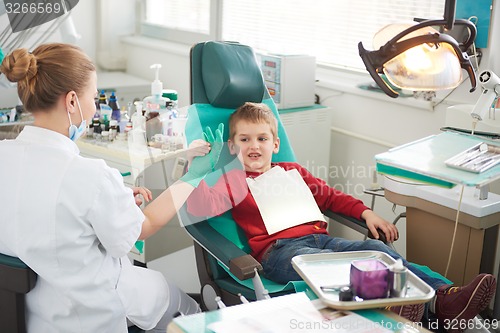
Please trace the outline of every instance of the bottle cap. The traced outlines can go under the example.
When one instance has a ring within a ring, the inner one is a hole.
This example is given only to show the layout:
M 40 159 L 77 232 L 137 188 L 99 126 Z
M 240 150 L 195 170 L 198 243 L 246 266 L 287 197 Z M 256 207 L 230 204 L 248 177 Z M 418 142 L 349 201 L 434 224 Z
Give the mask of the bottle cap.
M 163 89 L 162 92 L 162 97 L 164 97 L 168 98 L 173 101 L 177 101 L 178 97 L 178 93 L 176 90 L 170 89 Z
M 402 259 L 397 259 L 395 263 L 391 266 L 391 270 L 394 271 L 404 271 L 406 269 L 403 264 Z
M 159 71 L 162 66 L 161 64 L 154 64 L 150 66 L 150 68 L 155 70 L 155 80 L 152 82 L 151 87 L 151 93 L 153 96 L 158 95 L 162 95 L 163 85 L 161 81 L 159 79 Z

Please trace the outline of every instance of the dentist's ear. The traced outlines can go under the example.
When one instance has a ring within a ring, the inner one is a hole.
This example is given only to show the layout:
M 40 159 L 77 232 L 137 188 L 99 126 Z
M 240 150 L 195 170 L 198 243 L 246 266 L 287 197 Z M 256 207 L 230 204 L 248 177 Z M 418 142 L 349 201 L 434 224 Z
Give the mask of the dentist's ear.
M 71 91 L 67 93 L 65 97 L 65 105 L 67 110 L 71 113 L 75 112 L 76 110 L 76 99 L 77 97 L 76 92 L 72 91 Z

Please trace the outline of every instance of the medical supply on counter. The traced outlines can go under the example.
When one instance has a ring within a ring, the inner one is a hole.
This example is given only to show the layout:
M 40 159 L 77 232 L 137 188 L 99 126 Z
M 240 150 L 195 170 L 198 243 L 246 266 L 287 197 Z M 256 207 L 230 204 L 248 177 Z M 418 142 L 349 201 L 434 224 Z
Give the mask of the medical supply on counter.
M 163 84 L 159 79 L 159 71 L 162 66 L 159 64 L 154 64 L 149 67 L 155 71 L 155 78 L 151 85 L 151 95 L 143 99 L 143 107 L 145 111 L 145 115 L 147 120 L 146 127 L 146 134 L 149 142 L 155 134 L 164 134 L 168 135 L 168 124 L 170 117 L 167 108 L 167 104 L 170 100 L 162 96 Z
M 121 117 L 121 113 L 115 92 L 112 92 L 110 97 L 109 98 L 109 102 L 108 104 L 109 106 L 112 110 L 111 119 L 114 120 L 120 121 Z
M 172 101 L 173 103 L 173 108 L 176 109 L 177 109 L 178 105 L 178 93 L 176 90 L 172 89 L 163 89 L 162 92 L 162 97 L 166 98 Z
M 118 133 L 118 121 L 114 119 L 112 119 L 109 124 L 109 137 L 110 141 L 113 141 L 116 137 Z
M 100 94 L 97 100 L 95 101 L 96 105 L 96 113 L 94 117 L 96 118 L 100 118 L 102 117 L 101 112 L 101 105 L 107 105 L 107 98 L 104 90 L 101 90 Z
M 125 128 L 130 119 L 128 115 L 128 113 L 124 106 L 121 110 L 120 113 L 120 119 L 118 122 L 118 131 L 119 133 L 123 133 L 125 130 Z
M 132 128 L 133 130 L 138 129 L 145 131 L 146 129 L 146 118 L 143 114 L 143 103 L 139 101 L 138 101 L 134 103 L 136 108 L 136 111 L 132 116 L 131 120 L 132 124 Z
M 96 117 L 94 117 L 92 122 L 93 128 L 93 132 L 92 132 L 94 139 L 96 135 L 101 133 L 100 120 L 100 118 Z
M 110 140 L 110 134 L 109 134 L 110 132 L 106 130 L 105 130 L 101 132 L 101 140 L 104 142 L 109 142 Z
M 390 297 L 405 297 L 407 289 L 406 287 L 407 283 L 407 268 L 403 264 L 402 259 L 397 259 L 395 263 L 391 266 L 389 266 L 389 280 L 388 278 L 389 286 L 389 293 Z

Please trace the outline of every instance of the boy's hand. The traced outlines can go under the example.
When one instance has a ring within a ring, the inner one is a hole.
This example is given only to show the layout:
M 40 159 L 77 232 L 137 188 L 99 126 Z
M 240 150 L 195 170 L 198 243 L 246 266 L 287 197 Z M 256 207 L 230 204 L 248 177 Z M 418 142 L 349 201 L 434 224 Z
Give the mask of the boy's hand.
M 376 239 L 380 239 L 379 233 L 377 229 L 379 229 L 385 234 L 387 241 L 392 243 L 399 238 L 398 228 L 393 224 L 385 220 L 372 211 L 368 209 L 361 214 L 362 219 L 364 219 L 366 223 L 368 228 Z
M 138 206 L 142 205 L 143 201 L 140 197 L 141 195 L 147 203 L 148 202 L 151 200 L 152 200 L 152 194 L 150 190 L 144 187 L 133 187 L 132 189 L 136 205 Z
M 211 130 L 208 126 L 203 134 L 205 138 L 210 145 L 209 152 L 205 154 L 202 153 L 207 149 L 198 143 L 193 146 L 197 147 L 193 149 L 199 154 L 196 158 L 192 153 L 192 160 L 189 166 L 188 171 L 185 175 L 181 177 L 181 180 L 190 184 L 195 187 L 197 187 L 201 181 L 208 173 L 212 172 L 220 156 L 223 146 L 223 137 L 224 125 L 221 123 L 215 132 L 215 137 Z
M 210 145 L 207 141 L 199 139 L 192 141 L 188 148 L 186 153 L 187 157 L 188 165 L 192 165 L 191 164 L 194 158 L 200 156 L 204 156 L 209 153 L 211 149 Z

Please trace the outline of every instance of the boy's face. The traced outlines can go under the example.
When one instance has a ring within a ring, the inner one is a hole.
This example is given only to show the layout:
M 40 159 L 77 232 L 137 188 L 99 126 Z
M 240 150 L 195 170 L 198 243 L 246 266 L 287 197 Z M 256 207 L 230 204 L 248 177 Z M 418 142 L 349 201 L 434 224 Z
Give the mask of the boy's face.
M 273 153 L 277 153 L 279 150 L 279 138 L 274 138 L 269 124 L 265 123 L 253 123 L 242 120 L 235 123 L 235 134 L 233 140 L 228 140 L 229 147 L 231 154 L 238 154 L 238 158 L 245 167 L 245 171 L 258 172 L 260 173 L 268 171 L 271 167 L 271 161 Z

